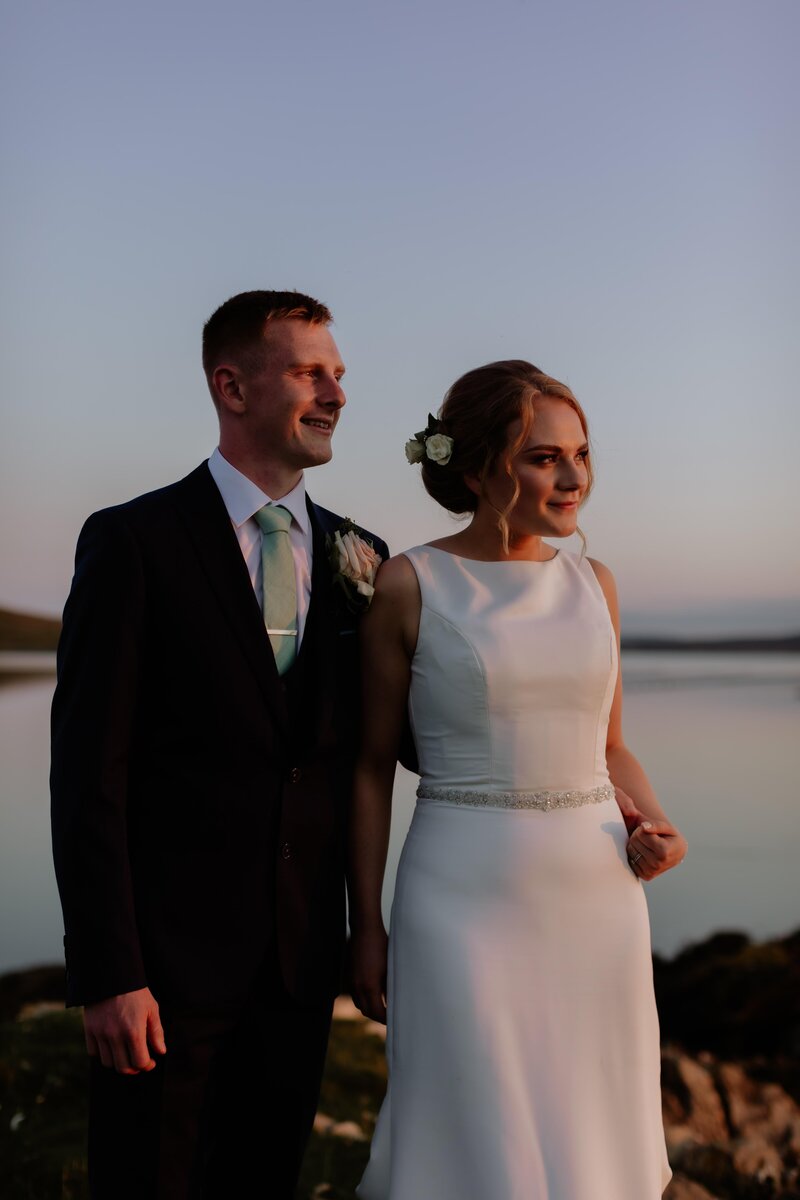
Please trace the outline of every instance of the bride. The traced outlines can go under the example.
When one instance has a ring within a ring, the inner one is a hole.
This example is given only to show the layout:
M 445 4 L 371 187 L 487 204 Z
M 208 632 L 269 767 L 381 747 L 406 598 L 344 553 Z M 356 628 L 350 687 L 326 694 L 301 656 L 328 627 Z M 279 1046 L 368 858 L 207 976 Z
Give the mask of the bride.
M 473 515 L 464 530 L 394 557 L 381 568 L 372 607 L 363 622 L 365 671 L 364 738 L 353 802 L 349 882 L 355 1001 L 367 1017 L 388 1023 L 389 1085 L 358 1196 L 372 1200 L 657 1200 L 669 1178 L 660 1113 L 658 1024 L 653 992 L 648 915 L 641 880 L 650 880 L 683 860 L 686 841 L 664 815 L 644 771 L 623 740 L 617 601 L 612 573 L 598 561 L 554 547 L 543 539 L 569 537 L 593 482 L 586 417 L 570 389 L 525 362 L 513 359 L 472 370 L 451 386 L 440 414 L 405 447 L 431 496 L 452 513 Z M 399 865 L 388 946 L 380 909 L 394 769 L 406 708 L 411 720 L 421 772 L 417 806 Z

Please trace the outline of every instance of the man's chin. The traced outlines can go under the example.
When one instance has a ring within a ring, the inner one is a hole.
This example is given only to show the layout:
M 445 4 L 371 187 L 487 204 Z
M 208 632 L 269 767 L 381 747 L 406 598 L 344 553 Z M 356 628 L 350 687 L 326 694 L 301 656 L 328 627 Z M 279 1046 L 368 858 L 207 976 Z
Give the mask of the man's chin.
M 325 446 L 308 450 L 304 456 L 303 468 L 307 468 L 320 465 L 324 465 L 332 460 L 333 455 L 332 446 L 329 444 Z

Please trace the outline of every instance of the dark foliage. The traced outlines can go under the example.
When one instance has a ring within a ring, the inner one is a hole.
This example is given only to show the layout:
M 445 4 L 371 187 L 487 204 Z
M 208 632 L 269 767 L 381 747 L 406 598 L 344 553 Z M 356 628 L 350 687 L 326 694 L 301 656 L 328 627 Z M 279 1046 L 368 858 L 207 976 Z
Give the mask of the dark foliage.
M 800 931 L 784 939 L 755 944 L 742 933 L 721 933 L 685 950 L 671 961 L 654 958 L 655 983 L 663 1041 L 680 1044 L 692 1052 L 707 1050 L 722 1058 L 750 1058 L 758 1056 L 800 1057 Z

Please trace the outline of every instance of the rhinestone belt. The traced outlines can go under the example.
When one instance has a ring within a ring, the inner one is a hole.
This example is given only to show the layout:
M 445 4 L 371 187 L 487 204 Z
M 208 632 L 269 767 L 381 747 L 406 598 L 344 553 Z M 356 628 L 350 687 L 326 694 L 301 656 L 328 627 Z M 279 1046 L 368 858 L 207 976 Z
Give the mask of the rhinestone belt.
M 453 804 L 460 806 L 482 807 L 504 809 L 531 809 L 547 812 L 557 809 L 582 807 L 615 799 L 615 788 L 610 783 L 586 790 L 577 789 L 561 791 L 499 791 L 485 792 L 446 787 L 433 787 L 420 784 L 417 791 L 418 800 Z

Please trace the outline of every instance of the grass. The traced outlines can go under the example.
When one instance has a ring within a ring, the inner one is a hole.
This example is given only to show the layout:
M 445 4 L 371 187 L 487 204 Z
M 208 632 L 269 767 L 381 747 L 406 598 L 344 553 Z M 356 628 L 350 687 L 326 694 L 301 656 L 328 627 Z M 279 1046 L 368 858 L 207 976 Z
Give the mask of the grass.
M 0 1195 L 5 1200 L 89 1200 L 85 1150 L 87 1110 L 87 1062 L 79 1011 L 59 1011 L 0 1025 Z M 301 1177 L 297 1200 L 350 1200 L 366 1163 L 370 1136 L 386 1083 L 382 1040 L 365 1032 L 363 1021 L 335 1020 L 333 1027 L 319 1111 L 334 1122 L 328 1130 L 312 1134 Z M 334 1126 L 351 1121 L 363 1131 L 364 1141 L 343 1136 Z

